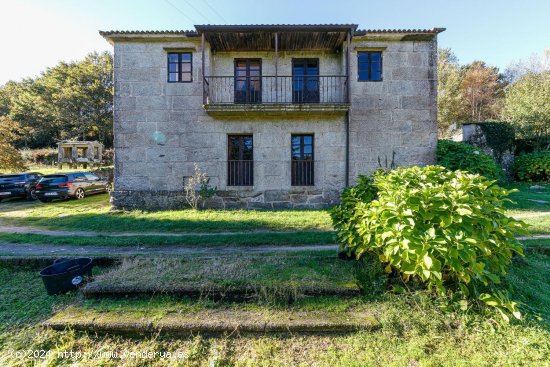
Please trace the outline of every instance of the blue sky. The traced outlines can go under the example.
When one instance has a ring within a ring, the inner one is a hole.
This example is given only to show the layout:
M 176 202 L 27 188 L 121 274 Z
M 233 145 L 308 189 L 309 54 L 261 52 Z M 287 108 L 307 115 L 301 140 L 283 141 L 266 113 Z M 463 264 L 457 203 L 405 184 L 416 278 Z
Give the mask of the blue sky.
M 37 75 L 41 71 L 61 60 L 77 60 L 93 50 L 110 50 L 111 46 L 97 34 L 98 30 L 192 29 L 194 24 L 320 23 L 357 23 L 362 28 L 421 28 L 446 27 L 447 31 L 440 35 L 439 46 L 452 48 L 462 64 L 480 59 L 503 70 L 513 61 L 525 59 L 550 47 L 550 0 L 525 0 L 521 1 L 503 0 L 464 0 L 460 1 L 414 0 L 337 0 L 333 1 L 285 0 L 152 0 L 0 0 L 0 33 L 2 37 L 2 51 L 0 59 L 0 83 Z

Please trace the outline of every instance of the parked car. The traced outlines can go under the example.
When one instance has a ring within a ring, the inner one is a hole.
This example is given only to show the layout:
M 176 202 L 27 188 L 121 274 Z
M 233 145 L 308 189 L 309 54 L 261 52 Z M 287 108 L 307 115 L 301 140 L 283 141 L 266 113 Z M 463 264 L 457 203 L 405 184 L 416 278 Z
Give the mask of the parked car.
M 92 194 L 108 192 L 110 187 L 108 180 L 103 179 L 92 173 L 88 172 L 74 172 L 70 173 L 64 173 L 45 175 L 41 179 L 36 186 L 36 197 L 42 202 L 50 202 L 54 199 L 70 199 L 68 198 L 82 199 L 88 195 Z
M 36 172 L 25 172 L 23 173 L 19 173 L 0 175 L 0 202 L 4 199 L 14 197 L 25 198 L 28 200 L 36 200 L 35 190 L 36 186 L 42 175 Z

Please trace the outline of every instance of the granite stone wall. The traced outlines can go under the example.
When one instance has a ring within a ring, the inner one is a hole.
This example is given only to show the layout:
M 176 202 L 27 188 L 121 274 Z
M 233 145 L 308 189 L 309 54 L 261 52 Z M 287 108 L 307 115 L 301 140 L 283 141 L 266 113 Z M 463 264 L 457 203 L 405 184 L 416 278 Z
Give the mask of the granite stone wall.
M 197 37 L 169 42 L 117 42 L 114 46 L 115 97 L 114 101 L 115 161 L 115 177 L 112 205 L 117 208 L 168 209 L 184 207 L 183 180 L 192 174 L 195 162 L 208 174 L 218 194 L 204 203 L 205 207 L 226 208 L 317 208 L 334 204 L 345 185 L 345 112 L 331 113 L 315 112 L 265 113 L 209 114 L 203 107 L 200 41 Z M 434 162 L 437 137 L 436 112 L 436 42 L 370 40 L 367 36 L 353 39 L 351 54 L 350 154 L 350 177 L 352 181 L 360 174 L 368 174 L 378 167 L 378 158 L 391 157 L 394 151 L 396 165 L 422 165 Z M 254 187 L 227 187 L 227 134 L 252 134 L 254 147 Z M 296 187 L 290 185 L 290 161 L 291 133 L 313 133 L 315 150 L 315 186 Z M 206 75 L 233 75 L 233 58 L 246 57 L 261 57 L 264 75 L 273 75 L 273 53 L 218 53 L 213 55 L 208 51 L 206 55 Z M 279 57 L 280 75 L 291 75 L 290 62 L 293 57 L 319 57 L 321 75 L 345 75 L 344 53 L 286 52 Z M 357 82 L 357 49 L 383 48 L 383 82 Z M 193 51 L 193 83 L 167 83 L 166 52 L 175 49 Z
M 435 163 L 435 151 L 437 143 L 437 45 L 436 41 L 383 42 L 362 37 L 356 37 L 353 42 L 354 50 L 351 59 L 352 82 L 351 87 L 350 131 L 350 177 L 353 181 L 359 174 L 369 173 L 379 167 L 379 158 L 383 165 L 386 160 L 390 163 L 395 152 L 394 162 L 396 166 L 426 165 Z M 383 51 L 383 80 L 378 82 L 357 82 L 357 50 L 379 49 Z

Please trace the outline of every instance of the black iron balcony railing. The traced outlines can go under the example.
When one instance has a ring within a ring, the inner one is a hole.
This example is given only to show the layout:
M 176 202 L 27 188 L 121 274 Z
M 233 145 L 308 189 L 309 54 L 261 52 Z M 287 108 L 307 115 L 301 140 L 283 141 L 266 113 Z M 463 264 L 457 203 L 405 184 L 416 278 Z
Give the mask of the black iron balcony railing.
M 314 186 L 314 160 L 291 160 L 291 186 Z
M 347 91 L 348 78 L 344 76 L 248 76 L 244 77 L 226 76 L 204 76 L 204 104 L 223 105 L 236 104 L 348 104 Z
M 254 160 L 229 160 L 227 168 L 228 168 L 228 172 L 227 176 L 228 180 L 227 185 L 230 186 L 253 186 L 254 168 Z

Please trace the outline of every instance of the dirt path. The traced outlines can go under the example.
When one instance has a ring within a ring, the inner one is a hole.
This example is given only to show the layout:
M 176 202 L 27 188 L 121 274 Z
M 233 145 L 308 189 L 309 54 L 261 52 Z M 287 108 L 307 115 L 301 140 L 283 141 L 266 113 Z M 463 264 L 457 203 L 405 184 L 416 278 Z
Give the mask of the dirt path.
M 211 254 L 222 255 L 279 252 L 318 251 L 330 250 L 336 252 L 339 246 L 335 244 L 323 245 L 278 246 L 213 246 L 195 247 L 176 245 L 178 246 L 156 246 L 152 247 L 144 246 L 98 246 L 90 245 L 84 246 L 62 245 L 40 244 L 17 244 L 6 242 L 0 242 L 0 256 L 44 256 L 67 255 L 90 256 L 112 256 L 135 255 L 158 255 Z M 550 239 L 550 235 L 540 235 L 529 237 L 517 237 L 520 240 Z
M 83 246 L 61 245 L 35 244 L 16 244 L 5 242 L 0 242 L 0 255 L 21 256 L 44 256 L 67 255 L 98 256 L 133 255 L 156 255 L 169 254 L 173 255 L 184 254 L 214 254 L 218 255 L 243 253 L 244 254 L 256 253 L 279 252 L 316 251 L 330 250 L 337 251 L 338 245 L 314 245 L 292 246 L 268 246 L 246 247 L 242 246 L 220 247 L 221 246 L 211 247 L 167 246 L 157 246 L 153 247 L 141 246 Z
M 543 235 L 539 235 L 527 236 L 523 236 L 517 237 L 517 239 L 522 241 L 525 240 L 529 240 L 546 239 L 550 239 L 550 234 L 547 234 Z
M 95 237 L 99 236 L 108 237 L 121 237 L 144 236 L 161 236 L 172 237 L 195 236 L 235 235 L 260 234 L 268 234 L 279 233 L 290 234 L 301 233 L 305 231 L 283 231 L 257 230 L 233 232 L 226 231 L 224 232 L 108 232 L 86 231 L 77 231 L 51 230 L 27 226 L 18 226 L 8 225 L 0 222 L 0 233 L 19 234 L 32 234 L 52 236 L 66 236 L 89 237 Z M 307 232 L 316 232 L 314 229 Z

